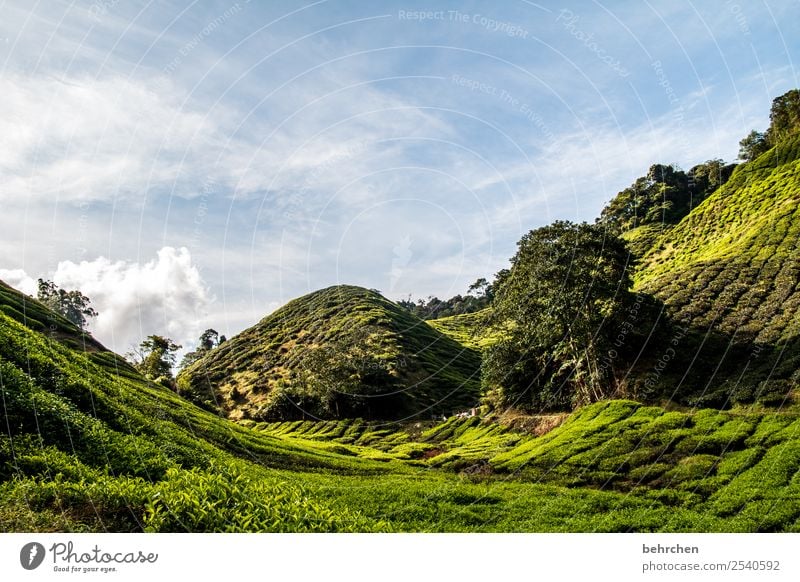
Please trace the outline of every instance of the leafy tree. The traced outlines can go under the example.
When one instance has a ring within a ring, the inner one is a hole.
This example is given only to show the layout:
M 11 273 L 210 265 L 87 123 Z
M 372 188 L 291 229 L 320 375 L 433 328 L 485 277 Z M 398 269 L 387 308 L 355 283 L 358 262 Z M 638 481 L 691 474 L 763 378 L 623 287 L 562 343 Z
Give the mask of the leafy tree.
M 47 281 L 42 279 L 38 279 L 38 290 L 37 297 L 41 302 L 54 311 L 60 314 L 73 323 L 82 329 L 85 327 L 88 318 L 96 317 L 99 313 L 90 306 L 90 299 L 84 295 L 78 290 L 67 291 L 59 288 L 51 281 Z
M 158 381 L 163 380 L 172 381 L 172 368 L 175 364 L 177 351 L 182 347 L 168 338 L 157 335 L 150 335 L 136 348 L 127 354 L 136 369 L 149 379 Z
M 767 139 L 770 146 L 775 145 L 784 138 L 800 129 L 800 90 L 793 89 L 774 99 L 772 105 L 770 115 L 770 126 L 767 132 Z
M 199 338 L 196 350 L 186 353 L 181 361 L 180 368 L 185 368 L 201 358 L 205 354 L 217 347 L 226 340 L 224 335 L 220 336 L 216 330 L 209 328 L 204 331 Z
M 650 308 L 636 308 L 636 304 L 651 304 L 631 292 L 631 256 L 624 242 L 599 225 L 577 224 L 562 221 L 529 232 L 520 241 L 510 269 L 500 274 L 495 282 L 496 292 L 493 308 L 493 318 L 506 329 L 505 337 L 487 350 L 483 365 L 483 384 L 488 403 L 497 406 L 513 406 L 535 409 L 561 409 L 602 399 L 619 392 L 622 374 L 640 337 L 637 328 L 649 326 Z
M 650 167 L 647 174 L 639 178 L 629 187 L 618 193 L 603 210 L 597 222 L 617 233 L 623 233 L 634 228 L 650 224 L 675 224 L 688 214 L 692 209 L 729 178 L 734 166 L 724 164 L 723 160 L 710 160 L 702 164 L 695 166 L 687 173 L 672 165 L 655 164 Z
M 747 162 L 753 160 L 768 150 L 770 147 L 765 134 L 752 129 L 748 135 L 739 142 L 739 151 L 738 158 Z
M 695 200 L 695 205 L 701 201 L 708 194 L 714 191 L 728 181 L 736 164 L 727 164 L 721 159 L 716 158 L 707 161 L 691 168 L 688 174 L 690 186 L 694 192 L 700 194 Z
M 800 90 L 793 89 L 773 99 L 770 115 L 770 126 L 764 133 L 753 130 L 739 142 L 739 158 L 745 161 L 752 161 L 772 147 L 776 145 L 790 135 L 800 131 Z

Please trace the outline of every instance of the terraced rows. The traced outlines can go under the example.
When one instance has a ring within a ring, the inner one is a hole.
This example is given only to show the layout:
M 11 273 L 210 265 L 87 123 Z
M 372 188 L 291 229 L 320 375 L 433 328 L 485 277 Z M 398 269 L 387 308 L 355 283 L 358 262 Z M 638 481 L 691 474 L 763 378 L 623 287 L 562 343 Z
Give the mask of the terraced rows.
M 663 234 L 645 258 L 637 279 L 637 286 L 662 298 L 679 321 L 701 329 L 713 329 L 737 340 L 776 345 L 788 342 L 800 336 L 800 162 L 793 157 L 800 152 L 800 137 L 771 150 L 753 162 L 739 167 L 728 182 L 705 201 L 680 223 Z
M 562 486 L 612 490 L 732 520 L 735 528 L 768 530 L 779 529 L 800 519 L 800 412 L 762 412 L 703 410 L 692 412 L 669 411 L 628 401 L 610 401 L 589 406 L 572 415 L 564 424 L 539 437 L 475 418 L 453 418 L 433 426 L 398 429 L 377 428 L 361 422 L 307 422 L 258 425 L 266 433 L 291 440 L 298 439 L 326 450 L 334 442 L 341 453 L 372 458 L 404 460 L 412 464 L 458 472 L 473 479 L 532 482 Z

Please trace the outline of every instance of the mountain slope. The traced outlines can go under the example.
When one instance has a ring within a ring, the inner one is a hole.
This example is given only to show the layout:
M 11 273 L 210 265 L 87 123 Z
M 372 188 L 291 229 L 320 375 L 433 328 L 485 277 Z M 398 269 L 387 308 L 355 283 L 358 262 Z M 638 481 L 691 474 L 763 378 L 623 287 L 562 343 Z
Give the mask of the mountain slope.
M 294 300 L 214 350 L 181 373 L 177 382 L 181 393 L 207 408 L 220 407 L 230 418 L 259 420 L 313 417 L 337 417 L 400 418 L 416 415 L 430 416 L 474 406 L 478 399 L 480 358 L 476 352 L 459 344 L 376 292 L 353 286 L 333 286 Z
M 344 507 L 335 514 L 322 503 L 308 498 L 301 486 L 276 476 L 275 469 L 355 471 L 336 455 L 311 451 L 228 422 L 185 401 L 167 389 L 147 381 L 114 354 L 39 303 L 4 285 L 0 285 L 0 419 L 0 531 L 210 531 L 275 530 L 308 531 L 384 529 L 378 521 L 369 523 Z M 363 474 L 382 470 L 368 463 L 358 468 Z
M 757 401 L 769 405 L 785 405 L 796 393 L 800 364 L 800 136 L 795 135 L 748 163 L 739 165 L 728 180 L 677 224 L 663 230 L 646 253 L 634 280 L 637 290 L 648 292 L 663 300 L 677 328 L 673 333 L 674 350 L 663 365 L 648 361 L 646 372 L 663 393 L 696 405 L 726 406 Z
M 800 331 L 800 252 L 800 148 L 800 136 L 771 150 L 752 162 L 738 166 L 730 180 L 674 227 L 662 234 L 645 257 L 637 281 L 639 287 L 663 299 L 680 321 L 699 327 L 710 327 L 745 340 L 767 343 L 784 342 L 796 337 Z
M 0 531 L 200 532 L 277 531 L 799 531 L 796 473 L 799 466 L 797 416 L 784 414 L 698 412 L 688 416 L 616 401 L 586 407 L 543 438 L 521 433 L 475 418 L 400 425 L 346 420 L 323 423 L 297 421 L 271 425 L 231 422 L 196 406 L 114 362 L 68 341 L 81 331 L 65 326 L 57 339 L 20 323 L 0 309 L 0 488 Z M 0 307 L 27 304 L 30 300 L 5 287 L 0 295 Z M 54 317 L 34 302 L 37 322 Z
M 480 352 L 496 340 L 497 334 L 489 327 L 489 320 L 490 308 L 485 308 L 480 311 L 428 320 L 425 323 L 463 345 Z

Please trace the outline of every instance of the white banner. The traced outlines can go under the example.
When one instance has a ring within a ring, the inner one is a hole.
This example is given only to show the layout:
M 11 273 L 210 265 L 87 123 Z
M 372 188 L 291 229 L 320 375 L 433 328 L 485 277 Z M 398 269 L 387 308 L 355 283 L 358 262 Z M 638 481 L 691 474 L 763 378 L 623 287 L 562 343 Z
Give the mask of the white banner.
M 113 581 L 140 580 L 298 581 L 311 580 L 384 581 L 454 581 L 615 580 L 713 580 L 758 581 L 800 580 L 800 536 L 793 534 L 348 534 L 1 534 L 0 539 L 0 580 L 104 580 Z

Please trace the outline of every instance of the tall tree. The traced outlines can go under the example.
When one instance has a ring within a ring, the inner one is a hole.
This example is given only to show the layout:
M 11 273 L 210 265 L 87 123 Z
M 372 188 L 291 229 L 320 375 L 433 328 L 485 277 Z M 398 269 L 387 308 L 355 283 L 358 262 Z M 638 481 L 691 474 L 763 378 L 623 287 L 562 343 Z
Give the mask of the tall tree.
M 781 140 L 800 129 L 800 90 L 793 89 L 774 99 L 771 109 L 770 116 L 770 126 L 767 132 L 767 138 L 770 145 L 775 145 Z
M 150 335 L 136 348 L 127 354 L 136 369 L 146 377 L 152 380 L 166 379 L 170 381 L 173 377 L 172 370 L 176 360 L 176 353 L 182 347 L 170 339 L 159 335 Z
M 86 326 L 87 318 L 97 317 L 97 311 L 90 306 L 91 300 L 78 290 L 67 291 L 58 287 L 51 281 L 38 279 L 38 287 L 37 298 L 45 305 L 63 316 L 82 329 Z
M 748 162 L 753 160 L 768 150 L 769 146 L 766 135 L 753 129 L 750 133 L 739 142 L 739 152 L 738 157 L 744 161 Z
M 558 409 L 599 400 L 614 394 L 618 387 L 618 372 L 625 366 L 634 334 L 628 334 L 638 316 L 637 297 L 631 290 L 631 256 L 624 242 L 599 225 L 557 223 L 528 232 L 520 241 L 510 269 L 496 279 L 493 316 L 506 331 L 503 339 L 488 349 L 483 363 L 483 383 L 488 402 L 495 405 L 540 409 Z
M 205 354 L 217 347 L 226 340 L 225 336 L 220 336 L 216 330 L 209 328 L 204 331 L 199 338 L 197 344 L 197 348 L 193 351 L 186 353 L 181 361 L 180 368 L 185 368 L 201 358 Z

